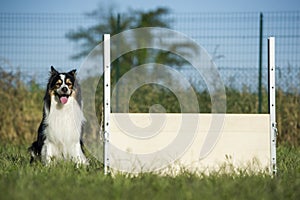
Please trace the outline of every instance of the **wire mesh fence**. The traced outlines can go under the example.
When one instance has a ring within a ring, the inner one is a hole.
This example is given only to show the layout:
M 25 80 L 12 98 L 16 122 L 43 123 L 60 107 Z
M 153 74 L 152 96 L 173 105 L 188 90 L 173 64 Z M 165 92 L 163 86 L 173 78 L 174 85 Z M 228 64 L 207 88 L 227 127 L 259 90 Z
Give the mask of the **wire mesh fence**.
M 277 78 L 277 85 L 283 89 L 287 90 L 293 88 L 297 88 L 300 79 L 299 62 L 299 56 L 300 28 L 299 24 L 300 16 L 299 12 L 277 12 L 275 13 L 222 13 L 190 14 L 176 15 L 177 23 L 176 29 L 180 30 L 189 35 L 208 50 L 218 67 L 226 85 L 235 88 L 240 88 L 247 85 L 253 91 L 257 91 L 258 87 L 259 63 L 260 55 L 262 58 L 262 66 L 263 70 L 262 83 L 266 88 L 267 78 L 267 38 L 270 36 L 276 36 L 276 63 L 278 71 Z M 259 49 L 259 40 L 262 36 L 262 53 Z M 262 27 L 260 25 L 260 18 L 262 15 Z M 262 32 L 260 32 L 260 28 L 262 28 Z
M 286 91 L 290 90 L 299 92 L 300 78 L 300 12 L 272 12 L 270 13 L 171 13 L 164 16 L 163 20 L 170 24 L 170 28 L 183 33 L 194 40 L 200 45 L 208 51 L 219 70 L 225 85 L 232 88 L 239 89 L 246 87 L 253 92 L 257 92 L 259 81 L 259 59 L 262 58 L 262 83 L 263 87 L 267 87 L 267 36 L 276 36 L 276 51 L 277 79 L 277 85 L 281 88 Z M 42 85 L 46 82 L 49 67 L 53 65 L 62 70 L 68 70 L 74 68 L 79 68 L 84 58 L 72 59 L 74 52 L 78 52 L 82 46 L 69 40 L 66 36 L 71 30 L 79 30 L 90 27 L 98 23 L 98 21 L 83 14 L 32 14 L 0 13 L 0 66 L 6 70 L 20 70 L 25 80 L 30 80 L 33 78 Z M 190 70 L 189 67 L 182 67 L 182 72 L 188 75 L 191 80 L 197 79 Z M 259 40 L 262 36 L 262 52 L 260 52 Z M 262 14 L 262 28 L 260 22 L 260 17 Z M 99 42 L 103 36 L 99 34 Z

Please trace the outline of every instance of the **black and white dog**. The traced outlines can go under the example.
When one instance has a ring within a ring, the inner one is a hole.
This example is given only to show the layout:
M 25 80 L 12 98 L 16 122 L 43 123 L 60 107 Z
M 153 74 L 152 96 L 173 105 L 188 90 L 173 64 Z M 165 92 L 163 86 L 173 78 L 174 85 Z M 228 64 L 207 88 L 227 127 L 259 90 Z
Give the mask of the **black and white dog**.
M 50 164 L 52 158 L 71 160 L 78 164 L 89 164 L 83 152 L 82 145 L 82 138 L 83 124 L 85 120 L 82 110 L 82 104 L 80 86 L 76 79 L 76 69 L 66 73 L 59 73 L 52 65 L 51 67 L 50 77 L 47 86 L 46 92 L 44 97 L 43 116 L 41 123 L 38 129 L 38 135 L 36 140 L 29 149 L 31 153 L 31 162 L 38 158 L 46 165 Z

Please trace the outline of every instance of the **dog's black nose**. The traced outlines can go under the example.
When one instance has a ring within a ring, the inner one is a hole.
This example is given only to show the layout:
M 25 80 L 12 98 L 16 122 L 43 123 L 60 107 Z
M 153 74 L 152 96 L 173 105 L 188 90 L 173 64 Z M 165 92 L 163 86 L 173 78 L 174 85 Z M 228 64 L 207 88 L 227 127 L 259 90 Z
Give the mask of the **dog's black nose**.
M 64 87 L 60 90 L 64 93 L 67 93 L 68 89 L 67 87 Z

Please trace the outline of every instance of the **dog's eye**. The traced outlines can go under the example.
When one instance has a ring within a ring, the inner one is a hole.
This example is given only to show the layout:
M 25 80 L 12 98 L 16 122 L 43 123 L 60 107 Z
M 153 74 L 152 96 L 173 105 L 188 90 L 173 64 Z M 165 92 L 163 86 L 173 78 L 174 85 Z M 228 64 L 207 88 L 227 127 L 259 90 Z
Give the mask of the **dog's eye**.
M 54 86 L 59 87 L 61 86 L 61 83 L 55 83 L 57 84 Z
M 69 79 L 65 79 L 67 80 L 65 81 L 67 86 L 69 87 L 72 86 L 72 81 L 68 78 Z

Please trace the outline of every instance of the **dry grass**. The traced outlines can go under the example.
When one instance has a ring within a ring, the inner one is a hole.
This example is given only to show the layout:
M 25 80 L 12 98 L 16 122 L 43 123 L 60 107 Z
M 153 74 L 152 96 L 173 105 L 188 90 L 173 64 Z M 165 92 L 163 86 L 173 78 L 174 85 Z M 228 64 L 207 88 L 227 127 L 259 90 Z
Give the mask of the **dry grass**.
M 290 144 L 294 146 L 299 146 L 300 144 L 300 94 L 296 92 L 292 94 L 293 93 L 284 93 L 283 91 L 279 90 L 277 93 L 277 103 L 276 107 L 277 111 L 277 123 L 278 128 L 279 138 L 278 138 L 280 143 L 286 143 Z
M 35 139 L 37 130 L 42 116 L 42 109 L 44 90 L 33 81 L 28 84 L 23 84 L 20 72 L 7 72 L 0 67 L 0 141 L 8 141 L 16 143 L 30 143 Z M 279 133 L 278 138 L 279 143 L 286 143 L 295 146 L 300 146 L 300 96 L 297 90 L 289 93 L 277 90 L 277 115 L 278 129 Z M 239 91 L 227 88 L 227 112 L 232 113 L 256 113 L 258 104 L 257 93 L 252 93 L 246 89 Z M 139 93 L 135 93 L 135 101 L 130 103 L 131 108 L 134 108 L 134 112 L 138 112 L 145 111 L 145 108 L 137 105 L 145 105 L 147 102 L 151 107 L 151 102 L 156 100 L 163 105 L 170 105 L 170 102 L 175 102 L 176 100 L 174 95 L 165 94 L 169 98 L 161 98 L 161 91 L 151 92 L 148 87 L 144 92 L 141 89 Z M 199 98 L 201 112 L 210 112 L 210 99 L 208 93 L 200 93 Z M 268 111 L 267 92 L 263 92 L 263 112 L 266 113 Z M 179 111 L 176 107 L 167 108 L 168 112 Z
M 7 72 L 1 69 L 0 70 L 0 122 L 1 126 L 0 131 L 0 137 L 1 141 L 6 140 L 14 142 L 19 143 L 30 141 L 34 139 L 36 135 L 36 131 L 40 122 L 42 114 L 42 107 L 43 91 L 33 82 L 27 87 L 21 80 L 21 75 L 19 72 L 15 73 L 11 72 Z

